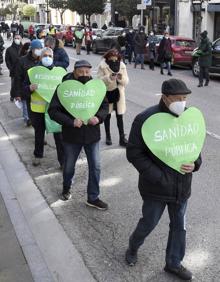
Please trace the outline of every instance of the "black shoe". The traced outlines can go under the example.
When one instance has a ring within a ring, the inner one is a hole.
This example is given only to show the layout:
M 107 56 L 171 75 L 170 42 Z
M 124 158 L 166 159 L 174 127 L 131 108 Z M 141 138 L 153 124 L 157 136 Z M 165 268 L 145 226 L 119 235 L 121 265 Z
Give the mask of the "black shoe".
M 175 268 L 169 267 L 167 264 L 164 268 L 164 271 L 169 273 L 173 274 L 179 278 L 186 281 L 191 281 L 192 279 L 192 273 L 184 267 L 181 264 L 179 267 Z
M 160 73 L 162 75 L 164 75 L 163 70 L 161 70 Z
M 29 118 L 26 122 L 26 126 L 29 127 L 32 125 L 31 122 L 31 120 Z
M 10 97 L 10 101 L 13 102 L 14 100 L 14 98 L 12 97 Z
M 141 66 L 141 69 L 145 70 L 145 67 L 143 66 Z
M 134 266 L 136 264 L 137 260 L 137 251 L 134 251 L 129 248 L 128 248 L 125 255 L 125 259 L 126 261 L 129 266 Z
M 111 136 L 106 136 L 106 145 L 112 145 L 112 143 Z
M 137 66 L 136 62 L 134 65 L 134 68 L 138 67 Z
M 204 85 L 204 86 L 208 86 L 209 82 L 210 81 L 206 81 Z
M 197 87 L 203 87 L 203 84 L 199 83 Z
M 61 197 L 62 195 L 61 199 L 62 197 L 63 202 L 64 201 L 70 200 L 72 197 L 71 193 L 69 192 L 71 191 L 65 191 L 65 189 L 62 193 Z
M 172 73 L 170 72 L 169 71 L 167 75 L 172 76 Z
M 119 141 L 119 145 L 123 147 L 126 147 L 128 143 L 128 141 L 125 137 L 125 135 L 121 136 Z
M 46 140 L 44 140 L 44 146 L 46 146 L 48 144 Z
M 94 201 L 87 200 L 86 205 L 88 205 L 88 206 L 96 208 L 100 210 L 106 210 L 108 209 L 108 205 L 99 199 L 97 199 Z

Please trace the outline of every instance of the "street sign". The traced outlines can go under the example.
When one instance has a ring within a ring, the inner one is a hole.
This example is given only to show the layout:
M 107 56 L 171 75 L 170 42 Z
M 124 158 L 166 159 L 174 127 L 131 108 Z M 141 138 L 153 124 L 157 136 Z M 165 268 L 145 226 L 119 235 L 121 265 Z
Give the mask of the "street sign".
M 137 10 L 145 10 L 146 9 L 146 5 L 144 4 L 137 4 Z
M 151 6 L 152 4 L 152 0 L 142 0 L 143 2 L 142 3 L 147 6 Z

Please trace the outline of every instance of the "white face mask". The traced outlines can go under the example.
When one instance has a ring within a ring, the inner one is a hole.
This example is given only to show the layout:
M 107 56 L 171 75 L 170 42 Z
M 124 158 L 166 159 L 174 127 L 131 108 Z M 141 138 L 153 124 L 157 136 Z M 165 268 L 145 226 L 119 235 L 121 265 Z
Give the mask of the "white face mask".
M 14 41 L 16 45 L 20 45 L 21 41 L 19 39 L 15 39 Z
M 38 57 L 42 56 L 41 55 L 42 49 L 35 49 L 34 52 L 34 54 Z
M 150 35 L 153 36 L 155 34 L 151 32 Z
M 132 31 L 134 30 L 129 30 L 130 33 L 134 32 Z
M 53 58 L 49 57 L 43 57 L 42 60 L 42 64 L 46 67 L 48 67 L 52 65 L 53 63 Z
M 175 114 L 179 116 L 180 115 L 184 112 L 186 104 L 186 101 L 178 101 L 176 102 L 172 102 L 169 106 L 169 110 Z
M 165 36 L 166 39 L 169 39 L 169 36 Z

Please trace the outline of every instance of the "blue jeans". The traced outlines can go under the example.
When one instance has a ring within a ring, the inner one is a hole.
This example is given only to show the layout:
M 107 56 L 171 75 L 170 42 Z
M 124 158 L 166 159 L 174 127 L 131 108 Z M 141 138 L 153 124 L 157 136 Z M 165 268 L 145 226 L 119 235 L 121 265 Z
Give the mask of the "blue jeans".
M 168 203 L 152 200 L 154 199 L 145 199 L 143 204 L 142 211 L 143 217 L 140 219 L 136 228 L 129 240 L 129 245 L 132 250 L 137 250 L 143 244 L 145 239 L 157 225 L 167 205 L 170 220 L 169 229 L 169 233 L 166 251 L 166 263 L 171 267 L 178 267 L 183 259 L 185 252 L 185 241 L 186 236 L 185 223 L 185 214 L 187 205 L 187 201 L 178 204 L 174 203 Z
M 136 54 L 135 63 L 136 64 L 141 63 L 139 64 L 144 65 L 144 54 Z
M 170 72 L 171 74 L 171 62 L 169 61 L 167 61 L 161 64 L 161 70 L 162 72 L 164 68 L 167 68 L 169 74 Z
M 27 108 L 27 104 L 26 100 L 21 100 L 22 102 L 22 107 L 23 117 L 25 122 L 29 120 L 28 109 Z
M 75 165 L 82 148 L 84 148 L 87 158 L 89 170 L 89 176 L 87 188 L 88 200 L 94 201 L 98 198 L 100 191 L 99 187 L 100 177 L 100 160 L 99 141 L 91 144 L 73 144 L 64 142 L 64 148 L 65 156 L 63 174 L 63 189 L 68 190 L 70 189 L 75 172 Z

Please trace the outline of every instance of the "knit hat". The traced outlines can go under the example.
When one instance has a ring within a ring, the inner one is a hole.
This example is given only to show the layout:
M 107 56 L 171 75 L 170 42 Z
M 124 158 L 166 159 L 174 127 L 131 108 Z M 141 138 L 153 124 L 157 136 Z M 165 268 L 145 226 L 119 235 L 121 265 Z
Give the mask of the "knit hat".
M 37 39 L 36 39 L 32 40 L 32 41 L 30 45 L 30 49 L 32 50 L 33 49 L 39 49 L 43 48 L 41 41 Z
M 91 64 L 87 61 L 85 60 L 79 60 L 78 62 L 77 60 L 74 66 L 74 70 L 75 69 L 83 67 L 92 68 Z
M 206 30 L 204 31 L 200 34 L 201 37 L 206 38 L 208 34 L 208 32 Z
M 171 79 L 163 82 L 161 91 L 162 91 L 163 94 L 167 96 L 170 95 L 183 95 L 190 94 L 191 92 L 191 90 L 187 88 L 186 84 L 181 80 L 177 79 Z

